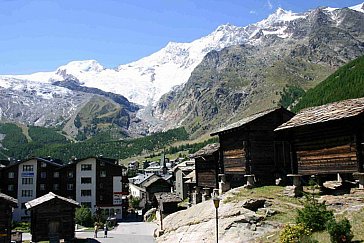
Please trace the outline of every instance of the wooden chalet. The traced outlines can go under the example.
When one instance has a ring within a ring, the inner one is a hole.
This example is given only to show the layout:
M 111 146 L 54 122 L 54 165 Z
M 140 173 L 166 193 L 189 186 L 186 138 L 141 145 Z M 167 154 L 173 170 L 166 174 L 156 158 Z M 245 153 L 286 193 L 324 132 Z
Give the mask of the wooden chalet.
M 31 226 L 32 242 L 44 241 L 57 242 L 61 239 L 63 239 L 68 242 L 73 240 L 75 236 L 75 208 L 79 207 L 79 203 L 71 199 L 66 198 L 62 197 L 51 192 L 43 196 L 30 201 L 25 204 L 27 209 L 31 211 Z
M 172 185 L 164 179 L 158 176 L 156 177 L 154 177 L 147 181 L 141 184 L 141 187 L 145 188 L 146 192 L 146 200 L 147 206 L 150 205 L 152 205 L 153 198 L 155 193 L 162 192 L 171 192 Z
M 178 205 L 181 201 L 182 203 L 182 199 L 175 194 L 170 192 L 157 192 L 159 193 L 155 193 L 153 199 L 153 206 L 160 209 L 163 214 L 170 214 L 175 212 L 178 211 Z
M 190 157 L 195 159 L 196 186 L 202 188 L 207 188 L 214 189 L 218 188 L 218 175 L 220 172 L 221 165 L 220 162 L 220 155 L 219 150 L 220 146 L 217 142 L 213 144 L 209 144 L 190 156 Z
M 305 109 L 300 112 L 289 121 L 279 126 L 275 131 L 281 136 L 289 142 L 291 170 L 291 174 L 310 175 L 335 175 L 339 173 L 343 175 L 350 175 L 353 173 L 363 173 L 363 153 L 364 131 L 364 98 L 358 98 Z
M 12 219 L 12 209 L 16 207 L 17 207 L 17 200 L 5 194 L 1 193 L 0 194 L 0 243 L 7 243 L 11 241 L 11 235 L 12 223 L 11 225 Z
M 292 118 L 295 114 L 281 107 L 280 108 L 272 109 L 261 112 L 245 118 L 222 129 L 211 134 L 211 136 L 217 135 L 219 136 L 221 156 L 223 165 L 221 169 L 231 187 L 243 186 L 245 182 L 244 175 L 255 176 L 255 182 L 259 184 L 273 184 L 275 181 L 275 174 L 285 174 L 289 166 L 288 159 L 289 155 L 285 144 L 276 138 L 274 131 L 277 127 Z

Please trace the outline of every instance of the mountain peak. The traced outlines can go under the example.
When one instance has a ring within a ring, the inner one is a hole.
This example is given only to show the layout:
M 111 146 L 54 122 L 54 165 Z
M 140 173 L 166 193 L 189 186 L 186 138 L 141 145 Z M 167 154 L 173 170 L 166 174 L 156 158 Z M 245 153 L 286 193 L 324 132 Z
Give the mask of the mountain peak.
M 67 71 L 72 73 L 73 71 L 82 72 L 99 72 L 105 69 L 104 68 L 104 67 L 95 60 L 84 60 L 82 61 L 72 61 L 67 64 L 62 66 L 57 69 L 57 71 L 63 70 L 67 70 Z
M 360 12 L 364 13 L 364 2 L 362 3 L 348 8 L 359 12 Z

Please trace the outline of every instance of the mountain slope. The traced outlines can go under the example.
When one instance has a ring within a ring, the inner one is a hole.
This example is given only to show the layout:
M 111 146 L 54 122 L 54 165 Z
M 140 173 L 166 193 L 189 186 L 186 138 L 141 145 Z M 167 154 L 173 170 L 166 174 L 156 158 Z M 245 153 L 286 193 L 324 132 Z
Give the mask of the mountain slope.
M 364 56 L 361 56 L 340 68 L 326 79 L 314 88 L 307 91 L 307 92 L 298 103 L 294 106 L 293 111 L 296 112 L 304 108 L 323 105 L 329 103 L 347 99 L 355 98 L 364 97 Z
M 295 18 L 288 22 L 284 20 L 272 23 L 270 28 L 280 29 L 284 24 L 285 32 L 289 37 L 272 34 L 264 34 L 264 30 L 257 33 L 248 44 L 228 47 L 220 51 L 213 51 L 206 55 L 202 62 L 196 67 L 187 83 L 164 95 L 156 107 L 154 115 L 164 121 L 163 127 L 168 128 L 176 125 L 185 125 L 190 132 L 197 136 L 237 120 L 243 117 L 278 105 L 283 89 L 289 87 L 298 87 L 306 90 L 316 85 L 340 66 L 351 60 L 364 54 L 364 30 L 361 25 L 364 21 L 364 14 L 350 9 L 340 9 L 336 10 L 321 8 L 309 12 L 305 17 Z

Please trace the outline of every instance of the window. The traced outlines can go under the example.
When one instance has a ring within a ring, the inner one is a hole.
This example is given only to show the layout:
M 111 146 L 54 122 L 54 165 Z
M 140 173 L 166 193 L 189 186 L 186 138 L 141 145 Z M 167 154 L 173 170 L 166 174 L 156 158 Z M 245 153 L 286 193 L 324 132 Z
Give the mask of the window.
M 74 184 L 71 183 L 67 184 L 67 190 L 73 190 L 73 185 Z
M 33 184 L 33 178 L 22 178 L 22 184 L 24 185 L 29 184 Z
M 45 189 L 45 184 L 40 184 L 40 187 L 39 187 L 41 191 L 44 191 Z
M 101 161 L 100 164 L 100 166 L 105 166 L 105 162 L 103 161 Z
M 86 197 L 87 196 L 91 196 L 91 190 L 81 190 L 81 196 L 85 196 Z
M 59 178 L 59 172 L 54 172 L 53 177 L 55 178 Z
M 8 191 L 14 191 L 14 185 L 10 184 L 9 186 L 8 184 Z
M 53 187 L 54 190 L 57 191 L 59 190 L 59 184 L 54 184 Z
M 103 196 L 101 194 L 100 196 L 100 201 L 104 200 L 103 199 Z
M 14 178 L 15 177 L 15 173 L 13 172 L 8 172 L 8 178 Z
M 33 195 L 33 191 L 31 190 L 22 190 L 22 195 L 21 193 L 22 197 L 32 197 Z
M 81 171 L 88 171 L 92 170 L 92 164 L 81 164 Z
M 73 178 L 73 171 L 69 171 L 68 174 L 68 178 Z
M 81 177 L 81 184 L 91 184 L 92 182 L 91 181 L 91 177 Z
M 99 186 L 100 189 L 103 189 L 103 183 L 100 183 Z
M 44 162 L 41 162 L 41 167 L 44 168 L 48 165 Z
M 25 203 L 21 203 L 21 209 L 26 209 Z
M 106 177 L 106 171 L 102 170 L 101 172 L 100 170 L 100 177 Z
M 91 208 L 91 202 L 81 202 L 81 206 L 88 207 L 86 208 Z
M 23 165 L 23 171 L 33 171 L 34 170 L 33 165 Z
M 46 178 L 46 172 L 41 172 L 41 178 L 44 178 L 42 179 Z

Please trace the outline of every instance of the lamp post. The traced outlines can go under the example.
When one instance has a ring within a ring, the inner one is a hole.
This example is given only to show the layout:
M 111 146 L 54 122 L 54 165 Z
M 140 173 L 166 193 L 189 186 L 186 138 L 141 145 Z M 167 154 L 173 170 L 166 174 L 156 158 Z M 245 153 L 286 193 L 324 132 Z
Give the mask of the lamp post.
M 218 196 L 218 189 L 214 189 L 213 194 L 213 202 L 215 207 L 216 213 L 216 242 L 218 243 L 218 212 L 219 204 L 221 199 Z

